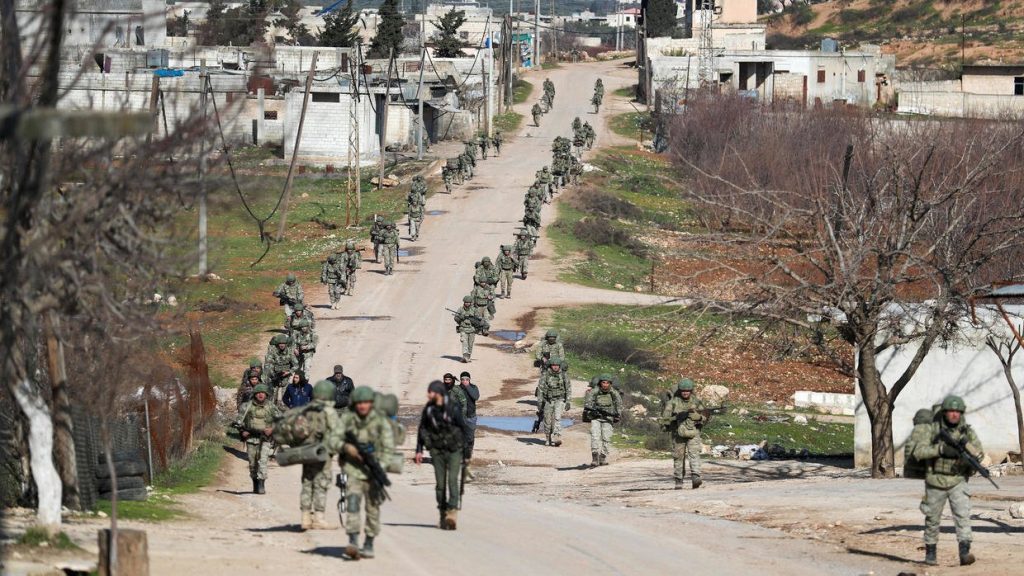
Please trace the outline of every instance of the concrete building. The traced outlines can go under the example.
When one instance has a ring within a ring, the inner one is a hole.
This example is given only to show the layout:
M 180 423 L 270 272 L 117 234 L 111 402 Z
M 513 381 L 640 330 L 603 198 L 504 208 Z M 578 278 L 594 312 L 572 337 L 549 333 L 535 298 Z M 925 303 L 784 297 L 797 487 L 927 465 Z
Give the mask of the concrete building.
M 897 466 L 902 462 L 902 446 L 910 436 L 914 412 L 938 404 L 946 395 L 955 394 L 963 397 L 967 405 L 966 419 L 975 429 L 987 452 L 995 462 L 1000 462 L 1008 452 L 1018 450 L 1015 410 L 1011 391 L 997 357 L 985 344 L 985 337 L 992 332 L 1002 339 L 1013 338 L 1010 329 L 993 309 L 979 308 L 977 325 L 966 317 L 961 323 L 963 337 L 947 345 L 937 345 L 930 351 L 910 382 L 897 399 L 893 413 L 893 437 L 897 450 Z M 857 467 L 870 466 L 871 448 L 870 423 L 858 388 L 855 427 L 855 458 Z M 888 349 L 879 359 L 882 379 L 890 387 L 909 363 L 917 350 L 916 344 Z M 1024 362 L 1018 356 L 1012 370 L 1018 386 L 1024 386 Z M 1020 331 L 1024 307 L 1005 306 Z
M 166 38 L 166 9 L 164 0 L 78 0 L 70 4 L 74 9 L 66 16 L 64 46 L 71 47 L 128 48 L 163 48 Z M 16 0 L 15 11 L 22 37 L 22 46 L 32 46 L 34 41 L 41 36 L 44 15 L 40 8 L 49 5 L 36 0 Z
M 1012 65 L 965 65 L 960 79 L 901 83 L 898 92 L 898 111 L 905 113 L 960 117 L 998 118 L 1005 117 L 1019 118 L 1024 115 L 1024 64 Z

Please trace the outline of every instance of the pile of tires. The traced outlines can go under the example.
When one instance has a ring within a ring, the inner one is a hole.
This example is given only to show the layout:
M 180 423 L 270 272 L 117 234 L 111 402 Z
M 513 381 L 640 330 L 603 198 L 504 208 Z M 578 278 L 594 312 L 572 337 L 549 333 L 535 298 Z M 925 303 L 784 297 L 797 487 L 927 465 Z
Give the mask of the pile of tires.
M 117 499 L 121 501 L 145 501 L 148 496 L 145 477 L 147 470 L 146 462 L 133 452 L 113 452 L 113 467 L 116 474 L 117 492 Z M 111 500 L 113 496 L 113 483 L 105 454 L 100 454 L 98 458 L 98 464 L 96 469 L 97 487 L 100 500 Z

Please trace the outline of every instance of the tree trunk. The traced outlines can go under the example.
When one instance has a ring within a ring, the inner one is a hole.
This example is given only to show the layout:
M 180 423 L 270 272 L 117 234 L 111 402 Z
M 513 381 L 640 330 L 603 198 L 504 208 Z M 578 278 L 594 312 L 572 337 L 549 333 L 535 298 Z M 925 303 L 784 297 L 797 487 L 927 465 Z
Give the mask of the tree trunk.
M 877 367 L 874 346 L 874 338 L 870 337 L 867 342 L 861 343 L 857 352 L 858 356 L 857 371 L 858 383 L 871 426 L 871 478 L 893 478 L 895 473 L 894 459 L 894 446 L 892 432 L 892 406 L 889 396 Z
M 81 510 L 76 454 L 73 433 L 73 424 L 66 372 L 63 346 L 56 333 L 59 328 L 59 320 L 52 310 L 44 318 L 44 329 L 47 351 L 48 369 L 51 387 L 54 430 L 54 456 L 63 486 L 63 498 L 65 506 L 74 510 Z
M 1022 463 L 1024 463 L 1024 412 L 1022 412 L 1021 399 L 1020 392 L 1016 385 L 1015 380 L 1012 374 L 1012 367 L 1009 362 L 1004 362 L 1003 367 L 1005 376 L 1013 397 L 1017 423 L 1018 443 L 1018 448 Z M 1012 362 L 1012 355 L 1008 361 Z M 999 359 L 1003 360 L 1001 354 Z
M 49 407 L 36 386 L 27 378 L 22 378 L 11 390 L 28 422 L 29 430 L 29 447 L 33 480 L 38 494 L 37 522 L 39 526 L 53 535 L 61 530 L 62 483 L 53 462 L 53 422 Z

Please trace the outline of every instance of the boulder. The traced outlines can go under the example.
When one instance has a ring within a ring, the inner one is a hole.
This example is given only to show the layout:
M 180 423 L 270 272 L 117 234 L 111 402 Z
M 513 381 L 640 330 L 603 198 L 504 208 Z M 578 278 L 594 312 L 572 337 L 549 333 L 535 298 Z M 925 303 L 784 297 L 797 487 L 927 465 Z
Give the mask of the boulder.
M 1011 505 L 1008 511 L 1011 517 L 1015 519 L 1024 519 L 1024 503 L 1019 502 Z
M 634 404 L 629 410 L 634 416 L 641 417 L 646 416 L 648 412 L 647 408 L 642 404 Z
M 796 424 L 803 425 L 807 425 L 808 421 L 807 417 L 801 414 L 797 414 L 799 415 L 794 416 L 793 421 Z

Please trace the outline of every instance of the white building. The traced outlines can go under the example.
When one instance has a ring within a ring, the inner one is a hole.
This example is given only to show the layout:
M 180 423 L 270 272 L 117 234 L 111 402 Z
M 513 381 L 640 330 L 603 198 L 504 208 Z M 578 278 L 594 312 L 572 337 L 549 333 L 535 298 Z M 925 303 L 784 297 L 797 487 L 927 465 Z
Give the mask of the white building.
M 164 0 L 78 0 L 72 3 L 72 12 L 65 17 L 66 33 L 63 46 L 70 47 L 127 48 L 140 49 L 163 48 L 166 40 L 166 9 Z M 16 0 L 15 13 L 18 20 L 23 46 L 31 46 L 42 34 L 44 15 L 41 9 L 50 5 L 37 0 Z

